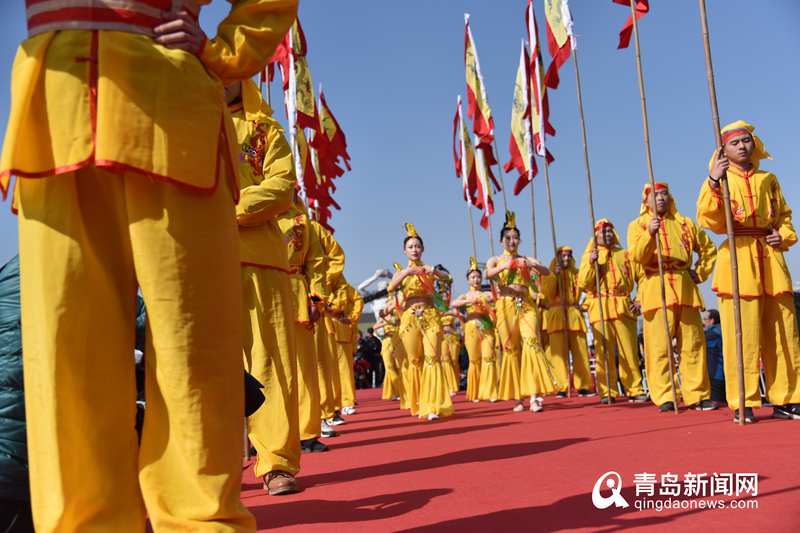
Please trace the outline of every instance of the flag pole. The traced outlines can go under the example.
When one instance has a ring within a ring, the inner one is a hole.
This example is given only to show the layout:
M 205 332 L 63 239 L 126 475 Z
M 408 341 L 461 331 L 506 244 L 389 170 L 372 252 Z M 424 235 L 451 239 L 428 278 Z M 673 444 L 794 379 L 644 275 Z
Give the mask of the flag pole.
M 581 127 L 585 170 L 588 195 L 588 205 L 591 225 L 592 245 L 592 250 L 597 252 L 597 241 L 595 231 L 596 219 L 594 209 L 592 180 L 589 161 L 586 128 L 582 97 L 582 90 L 577 52 L 577 47 L 573 47 L 572 52 L 576 81 L 576 91 Z M 596 295 L 597 293 L 600 328 L 605 355 L 604 360 L 606 383 L 609 399 L 608 405 L 611 405 L 611 394 L 609 364 L 609 354 L 606 330 L 606 324 L 603 307 L 603 296 L 602 298 L 599 264 L 595 260 L 594 265 Z
M 477 244 L 475 231 L 474 224 L 469 202 L 465 203 L 467 211 L 469 222 L 471 237 L 473 252 L 473 256 L 478 260 L 477 249 Z
M 532 226 L 532 238 L 533 256 L 538 258 L 537 235 L 535 210 L 535 203 L 534 182 L 532 172 L 534 157 L 532 150 L 531 149 L 530 164 L 530 169 L 529 174 L 531 174 L 530 181 L 531 218 Z
M 502 165 L 500 162 L 499 154 L 499 150 L 497 147 L 497 142 L 496 137 L 493 140 L 494 157 L 497 162 L 498 169 L 501 189 L 503 201 L 504 209 L 508 212 L 508 205 L 504 177 L 504 173 Z M 488 173 L 489 166 L 490 165 L 486 165 Z M 488 102 L 488 95 L 487 97 L 487 104 Z
M 635 45 L 637 71 L 641 103 L 645 150 L 651 193 L 650 208 L 655 216 L 657 216 L 655 197 L 655 181 L 651 153 L 649 134 L 649 127 L 640 48 L 637 21 L 635 8 L 636 0 L 630 0 L 631 16 L 633 23 L 633 34 Z M 656 235 L 656 244 L 658 267 L 660 283 L 661 308 L 664 319 L 665 335 L 669 363 L 670 379 L 673 401 L 674 413 L 678 414 L 677 394 L 674 377 L 675 376 L 674 361 L 671 338 L 672 339 L 667 311 L 662 245 L 660 236 Z
M 720 181 L 726 224 L 726 230 L 730 253 L 730 265 L 732 284 L 732 293 L 736 342 L 737 369 L 739 404 L 739 425 L 745 425 L 745 397 L 742 328 L 738 271 L 738 261 L 730 199 L 730 193 L 726 172 Z M 705 0 L 699 0 L 699 7 L 704 46 L 707 78 L 712 118 L 712 124 L 717 151 L 721 150 L 722 144 L 720 135 L 721 131 L 716 93 Z
M 495 256 L 495 251 L 493 237 L 493 228 L 491 218 L 491 216 L 487 213 L 488 228 L 487 232 L 491 256 Z

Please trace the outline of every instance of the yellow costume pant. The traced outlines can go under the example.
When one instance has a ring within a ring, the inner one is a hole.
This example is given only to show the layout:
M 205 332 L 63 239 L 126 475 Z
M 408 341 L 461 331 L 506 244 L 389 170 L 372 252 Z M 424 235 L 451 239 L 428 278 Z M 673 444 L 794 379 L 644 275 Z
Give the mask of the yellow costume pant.
M 455 391 L 459 390 L 461 376 L 460 359 L 461 350 L 462 346 L 460 337 L 456 334 L 450 335 L 451 349 L 450 353 L 451 357 L 451 361 L 456 379 L 456 387 Z
M 609 365 L 611 392 L 612 397 L 618 396 L 617 382 L 618 378 L 617 367 L 614 360 L 614 350 L 618 351 L 619 367 L 619 379 L 624 387 L 627 395 L 631 397 L 643 394 L 642 377 L 638 361 L 638 344 L 636 326 L 636 322 L 633 318 L 624 317 L 616 319 L 604 321 L 608 338 L 608 348 L 610 352 Z M 608 396 L 608 390 L 606 386 L 605 359 L 605 343 L 600 328 L 600 323 L 592 324 L 595 347 L 597 384 L 601 396 Z
M 440 352 L 441 356 L 440 363 L 448 391 L 453 392 L 458 392 L 458 385 L 453 364 L 452 354 L 453 344 L 448 335 L 443 335 L 441 345 Z
M 320 388 L 321 419 L 328 419 L 333 417 L 338 407 L 337 390 L 339 390 L 339 384 L 333 382 L 339 380 L 338 371 L 338 354 L 332 353 L 329 338 L 330 334 L 327 327 L 327 323 L 323 318 L 315 323 L 314 336 L 318 367 L 318 380 Z
M 241 439 L 243 412 L 240 275 L 238 240 L 231 194 L 224 175 L 213 195 L 197 195 L 135 175 L 117 175 L 92 167 L 50 178 L 22 180 L 19 186 L 19 229 L 24 370 L 31 497 L 37 531 L 144 531 L 145 508 L 155 531 L 254 531 L 255 523 L 239 501 L 241 477 Z M 147 411 L 140 446 L 135 431 L 134 323 L 137 282 L 148 310 L 146 382 Z
M 659 309 L 644 314 L 644 337 L 645 367 L 649 391 L 652 402 L 659 406 L 673 401 L 668 359 L 672 354 L 672 338 L 677 340 L 677 351 L 680 355 L 680 381 L 676 380 L 676 392 L 687 405 L 694 405 L 711 397 L 707 360 L 706 342 L 699 310 L 695 308 L 682 306 L 677 308 L 667 308 L 667 316 L 669 321 L 671 338 L 667 339 L 665 335 L 663 312 Z
M 335 325 L 330 316 L 326 315 L 324 319 L 327 333 L 328 350 L 331 355 L 331 382 L 333 389 L 333 398 L 336 412 L 342 408 L 342 399 L 341 380 L 339 374 L 339 357 L 340 345 L 336 342 L 335 335 Z
M 745 401 L 745 407 L 760 407 L 761 401 L 758 387 L 759 379 L 759 355 L 764 369 L 767 398 L 772 405 L 800 404 L 800 348 L 795 311 L 791 294 L 782 296 L 741 299 L 741 312 L 743 332 L 743 346 Z M 738 409 L 739 402 L 737 362 L 732 298 L 719 297 L 723 344 L 724 365 L 727 401 L 731 409 Z
M 539 312 L 526 302 L 520 311 L 520 332 L 522 340 L 522 349 L 520 371 L 520 396 L 542 396 L 555 393 L 558 386 L 568 380 L 558 381 L 553 368 L 547 359 L 540 341 L 539 328 Z
M 341 393 L 341 401 L 342 407 L 350 407 L 355 406 L 356 402 L 355 395 L 355 380 L 353 364 L 353 357 L 354 351 L 352 342 L 339 342 L 338 359 Z
M 522 342 L 520 321 L 521 315 L 515 298 L 504 296 L 498 299 L 496 304 L 497 332 L 503 356 L 500 375 L 499 394 L 501 400 L 521 400 L 520 381 L 520 369 L 522 350 Z
M 321 427 L 320 389 L 318 374 L 316 348 L 313 329 L 295 321 L 295 332 L 298 360 L 298 389 L 299 411 L 299 422 L 300 440 L 306 440 L 320 437 Z
M 408 361 L 405 385 L 410 410 L 412 415 L 424 416 L 431 413 L 446 416 L 452 413 L 452 401 L 448 393 L 441 398 L 440 390 L 446 390 L 446 386 L 439 362 L 440 356 L 439 351 L 442 333 L 437 310 L 431 307 L 422 308 L 410 307 L 402 313 L 400 325 L 400 336 Z M 428 366 L 427 379 L 423 381 L 423 366 Z
M 255 476 L 260 477 L 276 469 L 295 475 L 300 468 L 299 416 L 298 409 L 297 365 L 293 323 L 292 296 L 288 274 L 272 269 L 244 266 L 241 271 L 243 304 L 243 344 L 245 369 L 264 385 L 265 403 L 259 410 L 248 418 L 249 439 L 258 452 L 254 469 Z
M 472 400 L 479 399 L 478 393 L 481 380 L 481 372 L 482 358 L 490 355 L 495 358 L 495 342 L 494 331 L 484 331 L 478 320 L 469 320 L 464 327 L 464 340 L 469 358 L 469 365 L 467 371 L 467 379 L 466 400 Z M 495 400 L 497 397 L 497 392 L 495 392 Z
M 568 347 L 565 343 L 565 336 L 563 331 L 549 332 L 547 354 L 557 381 L 559 383 L 558 392 L 567 392 L 569 375 L 568 364 L 568 353 L 572 353 L 573 383 L 575 390 L 592 390 L 594 387 L 589 365 L 588 351 L 586 337 L 584 331 L 568 331 Z
M 399 373 L 400 371 L 394 358 L 396 339 L 393 335 L 385 335 L 382 342 L 381 355 L 384 364 L 385 372 L 383 382 L 382 399 L 387 400 L 402 396 L 402 381 Z

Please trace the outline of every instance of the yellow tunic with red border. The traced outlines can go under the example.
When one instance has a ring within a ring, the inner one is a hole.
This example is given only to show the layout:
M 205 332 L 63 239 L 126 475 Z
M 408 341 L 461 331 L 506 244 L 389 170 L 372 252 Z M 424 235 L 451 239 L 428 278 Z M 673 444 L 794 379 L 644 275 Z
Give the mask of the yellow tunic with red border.
M 311 297 L 324 301 L 327 296 L 327 290 L 325 282 L 325 258 L 321 245 L 314 232 L 310 230 L 309 219 L 304 205 L 297 198 L 291 209 L 278 217 L 278 225 L 288 245 L 288 257 L 291 283 L 295 298 L 296 321 L 301 324 L 311 326 L 308 310 Z
M 717 253 L 716 248 L 706 233 L 674 208 L 673 200 L 671 198 L 667 213 L 661 219 L 661 225 L 658 234 L 661 243 L 666 291 L 666 303 L 668 307 L 685 306 L 700 309 L 705 306 L 697 284 L 689 275 L 689 270 L 694 269 L 701 283 L 709 277 L 713 271 Z M 653 217 L 649 207 L 646 212 L 628 226 L 628 249 L 631 260 L 642 266 L 643 274 L 638 282 L 637 299 L 641 304 L 643 313 L 661 309 L 661 294 L 656 241 L 649 233 L 648 226 Z M 693 266 L 695 252 L 699 257 Z
M 611 248 L 598 245 L 598 264 L 600 268 L 601 285 L 604 319 L 609 320 L 624 318 L 635 319 L 630 309 L 630 294 L 634 285 L 633 269 L 630 263 L 629 254 L 616 243 Z M 578 275 L 578 284 L 588 294 L 585 303 L 588 307 L 589 319 L 592 324 L 600 323 L 600 311 L 596 288 L 594 267 L 589 260 L 589 255 L 591 248 L 591 242 L 584 253 Z
M 271 115 L 272 111 L 262 99 L 257 87 L 251 79 L 243 82 L 242 103 L 230 107 L 238 144 L 240 148 L 237 160 L 241 189 L 236 211 L 239 233 L 241 261 L 243 265 L 272 268 L 289 273 L 289 264 L 284 239 L 275 217 L 291 207 L 296 182 L 291 150 L 280 125 Z
M 221 166 L 233 158 L 234 136 L 223 96 L 222 80 L 246 79 L 262 68 L 296 16 L 297 0 L 233 0 L 229 15 L 219 24 L 217 37 L 206 42 L 199 57 L 187 52 L 157 45 L 149 35 L 120 31 L 63 30 L 40 33 L 25 40 L 18 49 L 14 63 L 11 82 L 12 101 L 0 164 L 0 187 L 6 195 L 11 174 L 21 177 L 44 177 L 72 171 L 88 165 L 138 173 L 196 191 L 213 192 L 218 182 Z M 195 0 L 199 4 L 208 4 L 211 0 Z
M 774 174 L 759 169 L 757 165 L 750 171 L 745 171 L 731 164 L 727 172 L 736 237 L 736 246 L 739 274 L 739 288 L 741 297 L 775 296 L 792 293 L 791 277 L 783 253 L 797 242 L 798 238 L 791 219 L 792 212 L 783 195 L 777 179 Z M 706 180 L 701 189 L 697 204 L 697 218 L 699 224 L 717 234 L 726 235 L 725 215 L 720 191 L 714 191 Z M 729 243 L 726 239 L 719 248 L 718 263 L 712 286 L 713 290 L 720 296 L 732 296 Z M 784 241 L 776 248 L 767 244 L 763 235 L 776 228 Z

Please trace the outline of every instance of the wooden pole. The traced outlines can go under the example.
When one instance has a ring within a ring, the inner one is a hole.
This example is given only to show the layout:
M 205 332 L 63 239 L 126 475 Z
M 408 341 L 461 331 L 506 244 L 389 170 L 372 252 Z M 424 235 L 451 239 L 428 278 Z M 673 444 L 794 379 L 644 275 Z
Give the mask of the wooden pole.
M 529 188 L 530 187 L 531 214 L 532 230 L 532 240 L 533 256 L 538 257 L 537 234 L 535 201 L 534 180 L 531 174 Z M 531 149 L 530 164 L 529 168 L 531 169 L 530 174 L 532 173 L 534 158 L 533 153 Z
M 582 89 L 577 51 L 575 47 L 572 52 L 576 81 L 576 92 L 581 126 L 584 162 L 586 175 L 588 198 L 588 205 L 591 225 L 592 245 L 593 251 L 597 251 L 597 242 L 594 228 L 596 223 L 593 201 L 593 187 L 588 152 L 588 146 L 584 111 L 582 97 Z M 595 288 L 597 296 L 601 332 L 604 351 L 606 383 L 609 396 L 608 405 L 611 405 L 611 396 L 609 362 L 609 353 L 606 330 L 606 325 L 602 302 L 601 280 L 598 262 L 594 262 L 595 278 Z
M 473 252 L 473 256 L 478 260 L 476 237 L 472 213 L 470 209 L 470 203 L 466 202 L 466 206 L 470 229 L 471 237 Z
M 500 183 L 502 195 L 503 200 L 504 210 L 508 211 L 508 205 L 505 185 L 504 178 L 504 173 L 502 165 L 500 162 L 499 153 L 497 146 L 497 141 L 494 137 L 493 142 L 494 153 L 493 155 L 497 163 Z M 487 174 L 488 179 L 488 173 L 490 170 L 490 166 L 486 164 Z
M 727 237 L 729 245 L 735 332 L 736 340 L 737 369 L 739 404 L 739 425 L 745 425 L 745 398 L 742 330 L 737 252 L 731 207 L 729 186 L 726 173 L 720 181 L 722 191 L 723 205 L 725 212 Z M 705 0 L 699 0 L 700 17 L 703 36 L 707 78 L 712 118 L 712 125 L 717 152 L 722 146 L 720 131 L 721 131 L 716 93 Z
M 491 257 L 495 255 L 495 251 L 493 237 L 493 231 L 494 231 L 492 226 L 491 217 L 487 215 L 488 225 L 488 229 L 487 231 Z
M 633 22 L 633 33 L 635 46 L 637 71 L 641 104 L 645 149 L 651 193 L 650 208 L 654 216 L 657 216 L 655 197 L 655 182 L 651 154 L 649 134 L 649 127 L 642 67 L 641 56 L 635 8 L 635 0 L 630 0 L 631 14 Z M 672 346 L 672 339 L 667 312 L 662 245 L 660 236 L 656 235 L 658 269 L 660 282 L 661 308 L 664 318 L 665 336 L 669 361 L 670 381 L 673 399 L 674 414 L 678 414 L 677 394 L 674 377 L 675 373 Z

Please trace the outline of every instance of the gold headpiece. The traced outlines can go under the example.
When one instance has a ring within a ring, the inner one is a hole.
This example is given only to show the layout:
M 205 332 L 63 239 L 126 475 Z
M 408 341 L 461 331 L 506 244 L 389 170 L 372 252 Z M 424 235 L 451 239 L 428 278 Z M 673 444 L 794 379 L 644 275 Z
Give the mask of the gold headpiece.
M 469 268 L 468 272 L 477 271 L 479 271 L 479 269 L 477 261 L 475 257 L 470 255 L 469 260 Z
M 409 237 L 419 237 L 419 236 L 413 224 L 409 223 L 405 223 L 404 226 L 406 232 L 406 236 Z
M 517 229 L 515 213 L 509 210 L 506 210 L 504 227 L 510 229 Z

